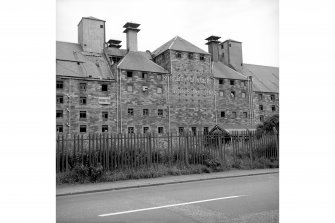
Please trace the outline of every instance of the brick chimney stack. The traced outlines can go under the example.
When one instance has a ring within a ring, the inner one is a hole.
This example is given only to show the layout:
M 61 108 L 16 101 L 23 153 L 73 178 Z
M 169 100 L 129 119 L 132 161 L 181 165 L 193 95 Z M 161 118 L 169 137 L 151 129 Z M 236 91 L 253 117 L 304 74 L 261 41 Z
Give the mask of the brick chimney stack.
M 124 33 L 126 33 L 127 43 L 127 49 L 130 51 L 136 51 L 138 50 L 137 37 L 137 33 L 141 30 L 137 28 L 141 25 L 139 24 L 134 23 L 130 22 L 128 22 L 122 27 L 125 28 Z

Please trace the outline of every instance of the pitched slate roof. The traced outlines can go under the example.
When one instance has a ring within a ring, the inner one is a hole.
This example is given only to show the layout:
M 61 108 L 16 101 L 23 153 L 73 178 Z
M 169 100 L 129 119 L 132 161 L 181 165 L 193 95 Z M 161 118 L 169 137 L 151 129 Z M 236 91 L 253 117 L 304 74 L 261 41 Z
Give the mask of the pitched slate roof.
M 102 54 L 92 53 L 83 52 L 81 47 L 79 44 L 64 42 L 56 41 L 56 75 L 62 76 L 81 77 L 87 77 L 101 79 L 114 79 L 109 67 L 108 63 L 105 58 Z
M 280 93 L 279 92 L 279 68 L 277 67 L 263 66 L 259 65 L 247 64 L 243 64 L 243 68 L 242 73 L 247 76 L 252 76 L 253 80 L 253 91 L 268 92 Z
M 129 51 L 129 53 L 119 62 L 118 67 L 119 69 L 130 70 L 145 71 L 149 72 L 162 73 L 168 73 L 166 70 L 152 61 L 147 57 L 146 52 L 139 52 Z
M 158 48 L 152 53 L 154 57 L 158 56 L 160 54 L 169 49 L 174 50 L 176 50 L 190 52 L 205 54 L 210 54 L 182 38 L 178 36 L 176 36 Z
M 222 63 L 223 62 L 217 61 L 219 62 L 213 62 L 213 76 L 217 78 L 225 78 L 243 80 L 247 80 L 247 77 L 238 72 L 234 70 Z

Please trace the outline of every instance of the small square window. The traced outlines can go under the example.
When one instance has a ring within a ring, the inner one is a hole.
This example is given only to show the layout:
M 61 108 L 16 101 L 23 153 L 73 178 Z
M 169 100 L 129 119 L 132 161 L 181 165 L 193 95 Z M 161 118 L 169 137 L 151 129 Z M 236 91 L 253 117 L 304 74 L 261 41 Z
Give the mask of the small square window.
M 177 58 L 181 58 L 182 55 L 181 52 L 176 52 L 176 56 Z
M 246 93 L 244 92 L 242 92 L 242 98 L 245 98 L 246 97 Z
M 102 120 L 106 121 L 107 119 L 108 121 L 108 113 L 109 112 L 106 111 L 102 112 Z
M 86 111 L 80 111 L 80 117 L 79 115 L 80 119 L 86 119 L 87 118 L 87 114 Z
M 204 127 L 204 134 L 208 134 L 208 127 Z
M 103 28 L 103 25 L 100 25 L 100 28 Z
M 108 132 L 108 125 L 102 125 L 102 132 Z
M 62 95 L 57 95 L 56 98 L 56 102 L 59 104 L 63 104 L 64 103 L 64 99 Z
M 230 80 L 230 85 L 234 85 L 235 83 L 235 81 L 234 80 Z
M 222 84 L 220 85 L 224 84 L 224 83 L 223 79 L 219 79 L 219 84 Z
M 63 110 L 57 110 L 56 113 L 56 118 L 63 118 Z
M 193 59 L 193 53 L 188 53 L 188 59 Z
M 163 78 L 162 79 L 162 74 L 157 74 L 157 80 L 162 80 Z
M 143 127 L 143 133 L 145 134 L 149 132 L 149 127 Z
M 157 88 L 157 93 L 160 94 L 162 94 L 162 88 L 160 87 Z
M 225 118 L 225 112 L 223 111 L 221 111 L 221 117 Z
M 272 107 L 272 111 L 276 111 L 276 106 L 274 105 L 272 105 L 271 109 Z
M 134 127 L 128 127 L 128 134 L 133 134 L 134 132 Z
M 263 111 L 263 105 L 259 105 L 259 110 L 262 111 Z
M 191 130 L 194 136 L 197 134 L 197 128 L 195 127 L 191 127 Z
M 132 92 L 133 90 L 133 86 L 131 85 L 127 85 L 127 90 L 128 92 Z
M 231 47 L 231 43 L 229 43 L 229 47 Z
M 221 48 L 222 50 L 224 47 L 222 43 Z
M 259 100 L 263 100 L 263 95 L 262 94 L 258 94 L 258 98 Z
M 205 59 L 204 55 L 200 55 L 200 61 L 204 61 Z
M 235 91 L 231 91 L 231 97 L 234 98 L 235 98 Z
M 243 117 L 246 118 L 247 118 L 247 112 L 243 112 Z
M 63 133 L 63 125 L 56 125 L 56 132 L 59 133 Z
M 158 109 L 158 116 L 163 116 L 163 109 Z
M 262 115 L 260 115 L 260 121 L 263 122 L 264 120 L 264 116 Z
M 133 116 L 134 114 L 134 109 L 130 108 L 128 110 L 128 114 L 129 116 Z
M 79 86 L 79 90 L 82 91 L 86 91 L 87 84 L 85 83 L 80 83 Z
M 183 134 L 184 132 L 184 127 L 179 127 L 178 132 L 180 133 L 178 134 Z
M 106 84 L 101 84 L 101 91 L 108 91 L 108 85 Z
M 275 95 L 271 95 L 271 101 L 275 101 Z
M 145 81 L 148 77 L 148 73 L 142 73 L 142 79 L 145 79 Z
M 64 85 L 63 87 L 63 81 L 57 81 L 56 84 L 56 89 L 63 89 Z
M 163 127 L 158 127 L 158 134 L 163 134 L 164 132 L 163 131 Z
M 147 109 L 143 109 L 143 116 L 148 116 L 149 114 L 149 110 Z
M 86 133 L 87 131 L 87 126 L 85 125 L 80 125 L 80 132 L 82 133 Z
M 236 112 L 232 112 L 232 117 L 235 118 L 237 117 L 237 113 Z
M 133 76 L 133 72 L 129 71 L 127 73 L 127 78 L 132 78 Z
M 222 97 L 224 96 L 224 92 L 223 91 L 219 91 L 219 96 Z
M 80 104 L 82 105 L 86 105 L 87 103 L 87 98 L 85 97 L 80 97 Z

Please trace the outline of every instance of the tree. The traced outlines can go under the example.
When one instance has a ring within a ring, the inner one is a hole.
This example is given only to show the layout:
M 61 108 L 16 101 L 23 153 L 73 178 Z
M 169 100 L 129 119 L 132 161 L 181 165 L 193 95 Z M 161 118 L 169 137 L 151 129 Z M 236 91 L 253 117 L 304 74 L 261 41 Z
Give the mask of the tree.
M 256 133 L 257 135 L 261 135 L 265 133 L 273 133 L 273 127 L 275 127 L 279 134 L 279 113 L 268 118 L 262 123 L 257 126 Z

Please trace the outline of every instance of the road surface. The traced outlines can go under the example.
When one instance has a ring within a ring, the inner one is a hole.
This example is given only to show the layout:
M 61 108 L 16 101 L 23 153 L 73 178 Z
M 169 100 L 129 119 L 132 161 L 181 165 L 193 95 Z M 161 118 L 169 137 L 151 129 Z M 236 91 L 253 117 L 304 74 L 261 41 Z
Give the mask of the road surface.
M 101 222 L 124 223 L 137 222 L 135 223 L 166 222 L 181 222 L 185 223 L 190 222 L 231 222 L 238 223 L 247 222 L 260 223 L 279 222 L 279 173 L 272 174 L 202 181 L 150 187 L 103 192 L 89 194 L 75 195 L 57 197 L 56 211 L 57 222 Z

